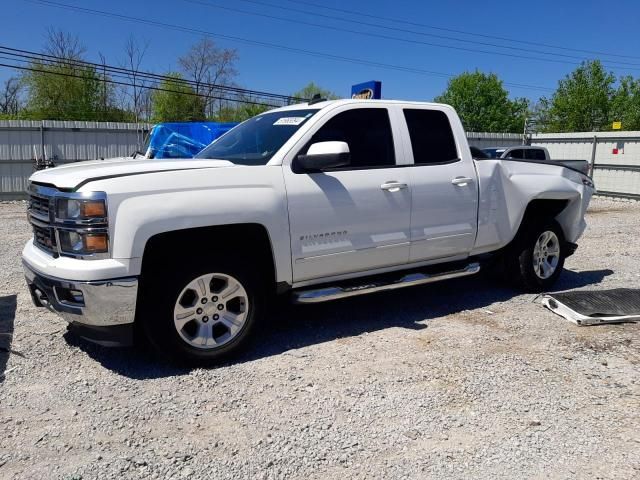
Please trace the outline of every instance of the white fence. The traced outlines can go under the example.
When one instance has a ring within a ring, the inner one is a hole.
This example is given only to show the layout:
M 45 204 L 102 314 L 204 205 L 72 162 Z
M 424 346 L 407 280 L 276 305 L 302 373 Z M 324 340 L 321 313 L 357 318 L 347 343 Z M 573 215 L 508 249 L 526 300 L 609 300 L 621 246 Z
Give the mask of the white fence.
M 528 140 L 531 145 L 546 147 L 549 151 L 552 159 L 563 160 L 571 159 L 586 160 L 590 163 L 592 175 L 599 194 L 620 197 L 640 199 L 640 131 L 631 132 L 586 132 L 564 133 L 534 134 Z M 510 134 L 471 133 L 467 133 L 470 144 L 482 148 L 490 146 L 507 146 L 521 144 L 523 139 L 522 135 Z
M 640 131 L 631 132 L 588 132 L 557 134 L 539 134 L 533 136 L 531 144 L 545 146 L 553 159 L 584 159 L 589 160 L 592 166 L 592 175 L 599 193 L 605 195 L 640 199 Z
M 0 199 L 23 198 L 29 176 L 33 173 L 35 159 L 52 160 L 56 165 L 78 161 L 131 155 L 135 151 L 141 149 L 146 135 L 150 128 L 149 124 L 138 124 L 106 122 L 56 121 L 0 121 Z
M 24 198 L 27 180 L 33 171 L 34 160 L 45 158 L 53 161 L 56 165 L 70 162 L 130 155 L 135 151 L 141 149 L 151 125 L 122 123 L 41 121 L 0 121 L 0 199 Z M 603 194 L 640 199 L 640 132 L 581 132 L 557 134 L 535 134 L 529 139 L 532 145 L 546 146 L 554 159 L 582 159 L 591 162 L 593 175 L 598 191 Z M 480 148 L 523 144 L 523 136 L 518 134 L 481 133 L 467 132 L 469 143 Z

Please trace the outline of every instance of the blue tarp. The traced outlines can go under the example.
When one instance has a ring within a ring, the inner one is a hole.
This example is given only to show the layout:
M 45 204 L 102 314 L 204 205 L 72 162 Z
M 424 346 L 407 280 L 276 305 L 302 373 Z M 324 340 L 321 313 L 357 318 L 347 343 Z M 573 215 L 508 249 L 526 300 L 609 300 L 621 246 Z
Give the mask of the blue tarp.
M 146 154 L 146 158 L 191 158 L 216 139 L 238 124 L 236 123 L 194 122 L 176 123 L 161 123 L 154 126 L 150 134 L 149 143 Z

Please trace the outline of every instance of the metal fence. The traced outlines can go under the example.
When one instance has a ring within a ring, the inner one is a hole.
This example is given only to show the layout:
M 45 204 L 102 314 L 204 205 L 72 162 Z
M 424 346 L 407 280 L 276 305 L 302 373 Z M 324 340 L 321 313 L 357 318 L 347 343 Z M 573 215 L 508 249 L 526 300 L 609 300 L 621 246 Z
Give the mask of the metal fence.
M 636 199 L 640 200 L 640 131 L 631 132 L 584 132 L 535 134 L 526 140 L 532 145 L 546 147 L 549 151 L 551 158 L 559 160 L 571 159 L 586 160 L 590 162 L 592 175 L 599 194 L 616 197 Z M 493 134 L 467 132 L 470 144 L 482 148 L 490 146 L 508 146 L 523 144 L 523 136 L 516 134 Z
M 550 152 L 551 158 L 558 159 L 584 159 L 590 161 L 592 174 L 599 195 L 636 199 L 640 199 L 640 131 L 631 132 L 588 132 L 557 134 L 542 134 L 534 135 L 531 144 L 545 146 Z
M 125 123 L 62 121 L 0 121 L 0 199 L 24 198 L 28 178 L 33 172 L 34 160 L 51 159 L 56 165 L 78 161 L 131 155 L 135 151 L 141 149 L 151 125 Z M 629 198 L 640 199 L 640 132 L 581 132 L 556 134 L 534 134 L 528 140 L 531 144 L 547 147 L 553 159 L 584 159 L 591 163 L 594 180 L 600 194 Z M 523 136 L 518 134 L 483 133 L 467 132 L 469 143 L 480 148 L 518 145 L 523 143 Z
M 57 121 L 10 121 L 0 121 L 0 200 L 9 199 L 24 198 L 27 180 L 34 170 L 34 161 L 51 160 L 57 165 L 78 161 L 131 155 L 135 151 L 141 149 L 151 125 L 109 122 Z

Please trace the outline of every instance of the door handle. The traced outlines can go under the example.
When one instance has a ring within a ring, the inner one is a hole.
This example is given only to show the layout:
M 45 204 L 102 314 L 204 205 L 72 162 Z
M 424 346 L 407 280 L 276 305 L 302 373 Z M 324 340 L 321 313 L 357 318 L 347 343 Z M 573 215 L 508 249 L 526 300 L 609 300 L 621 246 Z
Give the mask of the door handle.
M 396 181 L 388 181 L 384 183 L 379 187 L 383 190 L 391 192 L 397 192 L 408 187 L 406 183 L 404 183 Z
M 468 177 L 455 177 L 451 182 L 452 184 L 457 186 L 462 187 L 466 186 L 473 181 L 473 179 Z

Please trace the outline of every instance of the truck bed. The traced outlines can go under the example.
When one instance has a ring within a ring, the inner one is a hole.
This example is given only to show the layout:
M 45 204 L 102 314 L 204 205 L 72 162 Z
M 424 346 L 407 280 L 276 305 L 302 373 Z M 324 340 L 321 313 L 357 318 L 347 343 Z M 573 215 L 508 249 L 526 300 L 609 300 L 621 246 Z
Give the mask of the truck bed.
M 574 171 L 576 171 L 585 175 L 589 175 L 589 163 L 585 160 L 541 160 L 525 159 L 503 158 L 490 159 L 486 158 L 478 158 L 474 157 L 474 159 L 478 161 L 489 160 L 496 160 L 512 162 L 516 162 L 533 163 L 547 165 L 555 165 L 564 167 Z

